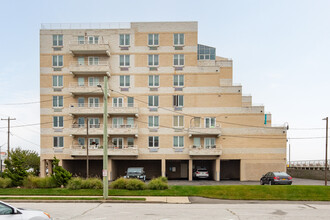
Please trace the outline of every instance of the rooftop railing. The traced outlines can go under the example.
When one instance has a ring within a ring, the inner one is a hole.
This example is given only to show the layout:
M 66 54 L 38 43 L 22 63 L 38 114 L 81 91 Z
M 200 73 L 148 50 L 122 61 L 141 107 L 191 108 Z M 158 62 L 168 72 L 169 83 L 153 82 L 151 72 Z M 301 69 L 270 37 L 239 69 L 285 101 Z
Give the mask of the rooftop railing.
M 108 23 L 47 23 L 41 24 L 41 29 L 49 30 L 56 29 L 130 29 L 131 27 L 131 23 L 127 22 L 112 22 Z

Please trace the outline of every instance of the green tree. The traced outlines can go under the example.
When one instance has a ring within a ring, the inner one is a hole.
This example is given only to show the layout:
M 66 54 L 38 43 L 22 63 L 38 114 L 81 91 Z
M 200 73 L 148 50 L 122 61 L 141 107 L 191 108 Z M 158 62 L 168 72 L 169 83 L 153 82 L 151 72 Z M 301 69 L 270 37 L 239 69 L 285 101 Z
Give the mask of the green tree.
M 12 185 L 14 186 L 18 186 L 22 185 L 23 180 L 28 174 L 27 170 L 28 168 L 26 161 L 26 154 L 27 152 L 18 148 L 16 149 L 11 151 L 10 156 L 10 158 L 6 159 L 5 162 L 6 168 L 3 173 L 4 177 L 9 177 L 12 181 Z
M 53 170 L 52 179 L 53 177 L 55 181 L 58 186 L 65 186 L 68 182 L 71 179 L 72 175 L 70 172 L 63 168 L 64 167 L 59 166 L 59 161 L 55 156 L 54 159 L 52 163 L 53 165 Z

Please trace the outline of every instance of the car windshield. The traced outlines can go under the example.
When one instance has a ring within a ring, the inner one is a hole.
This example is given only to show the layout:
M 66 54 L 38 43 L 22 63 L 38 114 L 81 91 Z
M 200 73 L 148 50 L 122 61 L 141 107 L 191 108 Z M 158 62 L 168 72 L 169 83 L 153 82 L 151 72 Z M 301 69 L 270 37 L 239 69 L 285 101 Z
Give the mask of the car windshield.
M 277 176 L 290 176 L 286 173 L 282 172 L 274 172 L 274 175 Z
M 127 173 L 134 173 L 132 174 L 137 173 L 141 173 L 142 172 L 142 168 L 128 168 Z
M 197 169 L 197 171 L 202 172 L 207 172 L 207 169 Z

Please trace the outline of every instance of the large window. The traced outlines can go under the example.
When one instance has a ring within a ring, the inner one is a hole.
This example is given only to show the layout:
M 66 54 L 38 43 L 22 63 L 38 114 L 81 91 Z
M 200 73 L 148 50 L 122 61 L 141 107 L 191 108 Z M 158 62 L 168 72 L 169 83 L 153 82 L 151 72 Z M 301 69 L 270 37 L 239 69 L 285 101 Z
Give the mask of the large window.
M 174 136 L 173 139 L 173 147 L 184 147 L 184 136 Z
M 89 118 L 89 128 L 100 128 L 100 119 L 98 118 Z
M 173 98 L 173 106 L 176 107 L 183 107 L 184 103 L 183 95 L 174 95 Z
M 215 60 L 216 54 L 216 48 L 211 47 L 203 45 L 198 44 L 198 60 Z
M 100 80 L 99 77 L 88 77 L 88 86 L 95 87 L 100 84 Z
M 59 108 L 63 107 L 63 96 L 53 96 L 53 107 L 55 108 Z
M 79 137 L 78 140 L 78 145 L 80 146 L 84 146 L 85 144 L 85 138 Z
M 61 75 L 55 75 L 52 77 L 53 81 L 53 87 L 63 87 L 63 76 Z
M 63 116 L 53 116 L 53 127 L 56 128 L 63 128 Z
M 184 54 L 174 54 L 174 66 L 184 66 Z
M 130 55 L 120 55 L 120 66 L 123 67 L 129 67 L 130 65 Z
M 159 55 L 154 54 L 152 55 L 148 55 L 148 65 L 151 66 L 158 66 L 159 64 Z
M 63 46 L 63 35 L 53 35 L 53 45 L 54 47 L 59 46 Z
M 99 57 L 95 57 L 91 56 L 89 57 L 88 58 L 88 65 L 98 65 L 99 63 Z
M 158 46 L 159 44 L 159 34 L 148 34 L 148 45 L 151 46 Z
M 148 106 L 151 107 L 158 107 L 159 105 L 159 96 L 148 96 Z
M 124 118 L 122 117 L 113 117 L 112 120 L 112 124 L 113 128 L 121 128 L 122 126 L 123 124 L 124 126 Z
M 114 148 L 121 149 L 123 148 L 123 138 L 112 138 L 112 144 Z
M 122 46 L 129 46 L 130 44 L 130 34 L 120 34 L 120 38 L 119 45 Z
M 121 97 L 116 97 L 112 99 L 112 106 L 115 107 L 123 107 L 123 98 Z
M 206 118 L 205 119 L 205 128 L 215 128 L 216 124 L 216 118 L 214 117 L 208 117 Z
M 128 137 L 127 140 L 127 147 L 134 147 L 134 138 L 132 137 Z
M 159 137 L 157 136 L 149 136 L 148 140 L 149 138 L 149 147 L 159 147 Z
M 159 87 L 159 75 L 149 75 L 149 87 Z
M 130 76 L 128 75 L 121 75 L 120 78 L 120 87 L 129 87 L 130 85 Z
M 151 128 L 158 128 L 159 126 L 159 116 L 148 116 L 148 127 Z
M 173 116 L 173 125 L 174 127 L 178 127 L 180 128 L 184 127 L 184 116 L 180 115 L 181 116 Z
M 215 142 L 215 138 L 204 138 L 204 148 L 215 148 L 216 147 Z
M 99 44 L 99 36 L 88 36 L 88 44 Z
M 89 138 L 88 141 L 90 149 L 92 147 L 97 148 L 100 144 L 100 138 Z
M 174 75 L 173 84 L 175 87 L 183 87 L 184 85 L 184 75 Z
M 62 67 L 63 65 L 63 55 L 55 55 L 53 56 L 52 57 L 52 66 L 55 67 Z
M 134 97 L 127 97 L 127 107 L 134 107 Z
M 177 46 L 183 46 L 184 44 L 184 34 L 182 33 L 175 33 L 174 36 L 174 45 Z
M 62 136 L 57 136 L 53 137 L 53 147 L 64 147 L 64 137 Z
M 88 100 L 88 106 L 91 107 L 100 107 L 100 102 L 99 98 L 95 97 L 89 97 Z

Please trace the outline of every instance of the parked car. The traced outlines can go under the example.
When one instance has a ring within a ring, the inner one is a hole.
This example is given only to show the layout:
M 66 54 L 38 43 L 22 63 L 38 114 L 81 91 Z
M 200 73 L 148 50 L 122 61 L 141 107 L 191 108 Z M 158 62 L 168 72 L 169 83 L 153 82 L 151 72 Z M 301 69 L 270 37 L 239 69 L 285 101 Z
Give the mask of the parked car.
M 36 210 L 31 210 L 19 208 L 16 208 L 4 202 L 0 201 L 0 219 L 3 220 L 7 220 L 5 219 L 12 220 L 32 220 L 36 219 L 41 220 L 47 220 L 52 219 L 48 213 L 42 211 Z
M 142 167 L 129 167 L 126 172 L 126 175 L 123 177 L 128 179 L 132 178 L 136 178 L 141 180 L 145 182 L 146 178 L 145 171 L 144 173 L 144 168 Z
M 269 185 L 274 185 L 278 184 L 285 185 L 291 185 L 292 183 L 292 177 L 286 173 L 284 172 L 269 172 L 267 173 L 261 177 L 260 181 L 260 185 L 268 184 Z
M 193 173 L 193 177 L 196 178 L 202 178 L 206 179 L 204 178 L 209 178 L 209 174 L 207 169 L 202 167 L 203 168 L 196 168 Z

